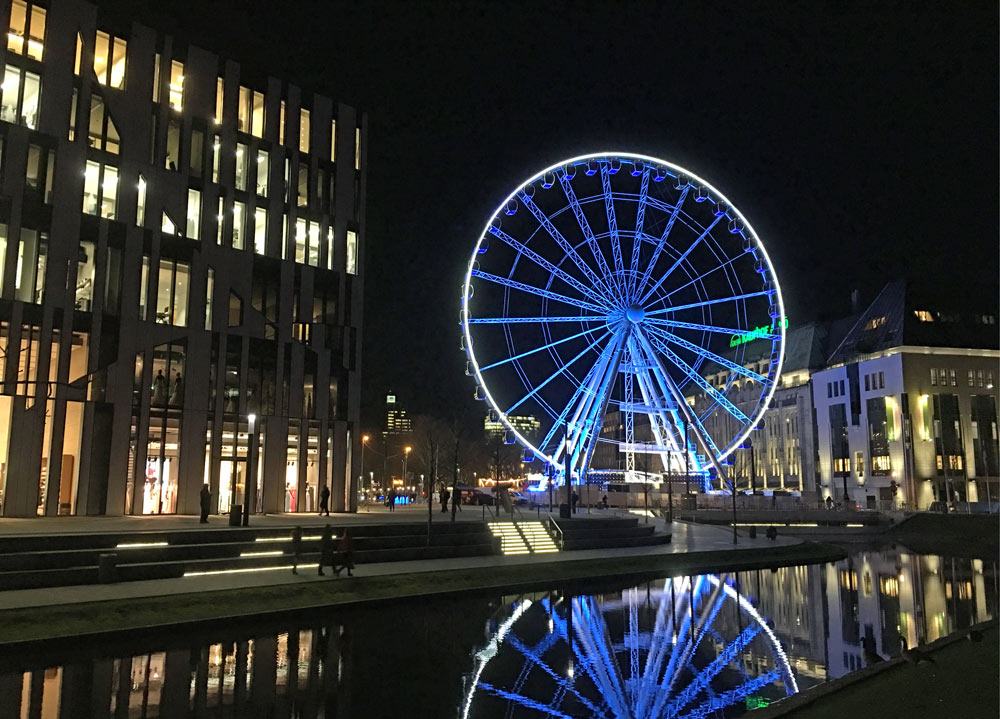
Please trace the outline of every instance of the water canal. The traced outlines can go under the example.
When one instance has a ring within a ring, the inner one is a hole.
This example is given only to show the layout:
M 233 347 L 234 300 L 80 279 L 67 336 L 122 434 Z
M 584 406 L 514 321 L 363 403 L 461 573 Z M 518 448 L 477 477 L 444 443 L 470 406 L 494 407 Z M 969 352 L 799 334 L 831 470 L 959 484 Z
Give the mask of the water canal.
M 51 719 L 66 717 L 425 717 L 676 717 L 735 716 L 864 667 L 861 640 L 871 638 L 882 657 L 899 655 L 902 638 L 911 645 L 926 643 L 995 616 L 998 605 L 998 568 L 995 560 L 955 559 L 890 550 L 855 550 L 842 562 L 725 574 L 652 578 L 638 585 L 552 586 L 548 591 L 505 596 L 484 594 L 366 606 L 261 623 L 177 629 L 108 642 L 44 646 L 0 659 L 0 716 Z

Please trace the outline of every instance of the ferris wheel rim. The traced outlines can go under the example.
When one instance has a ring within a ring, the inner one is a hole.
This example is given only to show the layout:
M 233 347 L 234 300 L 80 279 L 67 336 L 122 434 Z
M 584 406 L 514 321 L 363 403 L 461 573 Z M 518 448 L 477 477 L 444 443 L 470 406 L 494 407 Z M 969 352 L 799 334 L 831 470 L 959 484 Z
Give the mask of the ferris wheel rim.
M 500 408 L 483 376 L 475 351 L 469 320 L 473 273 L 480 249 L 494 221 L 508 204 L 527 186 L 554 171 L 591 160 L 596 161 L 618 158 L 628 161 L 639 161 L 654 166 L 662 166 L 674 172 L 675 176 L 685 176 L 689 185 L 704 186 L 712 195 L 722 201 L 742 222 L 744 232 L 755 240 L 755 250 L 760 252 L 769 270 L 780 318 L 785 318 L 785 307 L 780 284 L 768 251 L 752 224 L 739 208 L 711 183 L 696 173 L 675 163 L 650 155 L 625 151 L 603 151 L 575 156 L 552 164 L 530 176 L 518 185 L 494 208 L 480 232 L 466 269 L 462 291 L 461 326 L 466 355 L 471 363 L 477 386 L 483 390 L 484 397 L 502 425 L 526 449 L 560 471 L 564 469 L 564 463 L 556 460 L 555 453 L 546 452 L 523 435 L 509 420 L 505 411 Z M 721 463 L 734 452 L 739 449 L 760 423 L 775 394 L 783 367 L 786 336 L 785 322 L 778 321 L 776 327 L 779 350 L 773 379 L 762 396 L 749 422 L 733 441 L 716 456 L 715 460 Z

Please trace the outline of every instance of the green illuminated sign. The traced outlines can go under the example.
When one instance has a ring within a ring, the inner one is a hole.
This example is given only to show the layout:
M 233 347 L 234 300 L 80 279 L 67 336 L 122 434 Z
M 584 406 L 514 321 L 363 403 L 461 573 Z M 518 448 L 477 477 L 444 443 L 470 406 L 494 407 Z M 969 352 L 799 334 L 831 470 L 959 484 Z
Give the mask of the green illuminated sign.
M 769 334 L 774 330 L 778 329 L 778 323 L 776 322 L 769 326 L 760 326 L 748 332 L 732 335 L 730 341 L 730 347 L 735 347 L 764 337 Z M 787 317 L 783 317 L 781 321 L 781 328 L 787 329 L 788 325 L 788 321 Z
M 746 696 L 745 701 L 747 710 L 752 710 L 767 707 L 772 701 L 768 699 L 760 696 Z

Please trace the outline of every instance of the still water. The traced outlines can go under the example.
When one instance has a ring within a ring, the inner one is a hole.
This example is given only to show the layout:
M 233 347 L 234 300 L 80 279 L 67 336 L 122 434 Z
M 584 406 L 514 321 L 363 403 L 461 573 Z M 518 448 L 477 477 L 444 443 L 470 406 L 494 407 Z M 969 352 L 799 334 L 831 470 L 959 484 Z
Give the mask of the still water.
M 909 554 L 897 549 L 855 552 L 842 562 L 757 571 L 659 578 L 628 586 L 588 584 L 517 595 L 464 595 L 458 599 L 410 601 L 277 620 L 140 636 L 119 642 L 42 648 L 16 657 L 0 656 L 0 717 L 51 719 L 69 717 L 461 717 L 731 717 L 863 667 L 861 639 L 871 638 L 882 656 L 899 655 L 902 638 L 911 645 L 929 642 L 994 616 L 998 606 L 997 561 Z

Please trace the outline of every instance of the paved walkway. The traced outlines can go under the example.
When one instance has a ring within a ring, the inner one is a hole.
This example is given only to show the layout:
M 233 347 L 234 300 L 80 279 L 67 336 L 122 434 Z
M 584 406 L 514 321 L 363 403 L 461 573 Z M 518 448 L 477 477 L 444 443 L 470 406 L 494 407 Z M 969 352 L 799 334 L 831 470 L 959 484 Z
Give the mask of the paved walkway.
M 132 516 L 6 518 L 0 518 L 0 536 L 35 534 L 109 533 L 115 532 L 162 531 L 217 529 L 221 531 L 228 529 L 228 515 L 210 515 L 208 526 L 200 524 L 198 515 L 138 515 Z M 373 507 L 361 507 L 357 513 L 333 513 L 328 517 L 310 513 L 281 513 L 251 516 L 249 524 L 251 528 L 290 526 L 298 524 L 304 526 L 321 526 L 328 523 L 340 526 L 358 524 L 396 522 L 427 523 L 427 504 L 401 506 L 391 512 L 381 504 Z M 457 521 L 481 521 L 492 519 L 491 508 L 465 505 L 456 515 Z M 589 514 L 582 509 L 578 516 L 582 518 L 618 517 L 637 516 L 622 510 L 595 510 Z M 548 511 L 521 508 L 515 516 L 520 521 L 546 519 Z M 434 505 L 433 522 L 449 522 L 451 515 L 440 512 L 440 505 Z
M 797 544 L 799 540 L 780 536 L 775 543 L 760 536 L 753 540 L 741 535 L 738 546 L 733 547 L 731 529 L 675 522 L 670 529 L 673 537 L 671 544 L 644 547 L 574 551 L 535 555 L 501 556 L 487 556 L 363 564 L 356 569 L 355 576 L 379 576 L 434 571 L 582 561 L 612 557 L 631 557 L 729 550 L 752 552 L 764 547 Z M 329 574 L 320 578 L 313 563 L 294 576 L 287 567 L 269 570 L 130 582 L 0 592 L 0 610 L 44 606 L 67 605 L 87 602 L 146 597 L 241 588 L 251 586 L 266 586 L 337 580 Z M 667 531 L 664 520 L 649 518 L 649 522 L 658 524 L 657 532 Z M 321 523 L 328 520 L 312 518 L 297 518 L 304 522 Z M 180 522 L 183 518 L 154 518 L 153 522 L 169 519 Z M 287 557 L 275 557 L 276 563 L 289 561 Z M 275 525 L 288 525 L 288 521 L 275 521 Z M 109 531 L 96 527 L 90 531 Z M 337 515 L 351 518 L 359 515 Z M 287 520 L 288 515 L 279 515 L 283 520 Z M 403 513 L 393 512 L 401 518 Z

